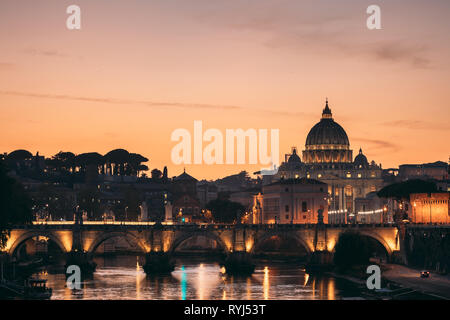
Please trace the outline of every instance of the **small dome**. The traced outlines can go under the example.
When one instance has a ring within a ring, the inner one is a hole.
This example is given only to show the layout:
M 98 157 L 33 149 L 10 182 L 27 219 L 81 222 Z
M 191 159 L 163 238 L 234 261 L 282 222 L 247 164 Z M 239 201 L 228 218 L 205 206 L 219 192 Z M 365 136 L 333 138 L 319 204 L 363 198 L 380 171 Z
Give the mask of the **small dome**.
M 300 158 L 297 154 L 297 151 L 295 147 L 293 150 L 292 156 L 291 154 L 290 158 L 289 156 L 288 163 L 301 163 L 301 159 Z
M 367 167 L 368 165 L 368 161 L 366 156 L 362 153 L 362 149 L 360 147 L 359 154 L 355 157 L 354 164 L 355 166 L 359 168 L 363 167 Z

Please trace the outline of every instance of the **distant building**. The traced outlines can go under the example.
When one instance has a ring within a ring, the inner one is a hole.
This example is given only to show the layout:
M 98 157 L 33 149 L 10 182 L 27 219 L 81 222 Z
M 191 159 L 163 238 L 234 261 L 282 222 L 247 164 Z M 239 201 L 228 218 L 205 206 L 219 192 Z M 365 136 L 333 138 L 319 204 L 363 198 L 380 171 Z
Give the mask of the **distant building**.
M 260 181 L 258 180 L 251 179 L 246 171 L 241 171 L 240 173 L 224 177 L 215 181 L 219 193 L 234 192 L 245 190 L 256 187 Z
M 349 215 L 352 222 L 361 223 L 384 223 L 388 221 L 387 214 L 387 199 L 385 199 L 378 197 L 376 192 L 371 192 L 363 198 L 355 198 L 355 213 Z
M 316 180 L 303 178 L 297 179 L 284 179 L 262 187 L 262 213 L 263 223 L 297 224 L 318 223 L 320 214 L 323 218 L 323 222 L 328 224 L 328 203 L 327 184 Z
M 178 197 L 173 203 L 173 220 L 177 222 L 189 223 L 194 222 L 202 222 L 201 208 L 198 199 L 193 197 L 188 194 Z
M 243 190 L 245 191 L 234 192 L 230 194 L 229 199 L 230 201 L 237 202 L 241 204 L 245 207 L 246 211 L 249 212 L 252 210 L 254 203 L 254 198 L 257 194 L 261 193 L 261 189 L 259 188 L 252 188 L 254 189 Z
M 173 200 L 172 207 L 173 205 L 173 213 L 174 221 L 179 222 L 187 223 L 194 222 L 202 222 L 202 214 L 200 202 L 197 196 L 197 184 L 198 180 L 186 173 L 185 169 L 182 174 L 178 176 L 173 178 L 172 182 Z
M 399 178 L 398 180 L 398 173 L 399 169 L 397 168 L 390 168 L 386 169 L 383 169 L 382 172 L 382 178 L 384 182 L 386 185 L 395 183 L 396 182 L 400 180 Z
M 141 206 L 141 217 L 142 221 L 165 221 L 166 205 L 171 201 L 172 197 L 166 186 L 166 189 L 162 186 L 151 190 L 147 190 L 144 195 L 144 200 Z
M 438 191 L 445 191 L 450 192 L 450 180 L 449 179 L 445 180 L 435 181 Z
M 182 174 L 178 176 L 173 178 L 172 183 L 172 190 L 175 196 L 179 195 L 188 194 L 194 197 L 197 197 L 197 184 L 198 180 L 186 173 L 186 169 Z
M 450 223 L 449 192 L 439 192 L 428 194 L 424 193 L 412 194 L 410 196 L 410 204 L 409 208 L 408 215 L 412 223 L 442 223 L 446 224 Z
M 440 161 L 432 163 L 418 164 L 404 164 L 399 166 L 398 176 L 401 181 L 413 179 L 425 179 L 444 180 L 448 180 L 448 173 L 449 167 L 447 163 Z
M 199 200 L 202 207 L 203 208 L 211 201 L 217 199 L 218 195 L 218 189 L 214 182 L 210 182 L 204 181 L 200 181 L 197 185 L 197 195 Z

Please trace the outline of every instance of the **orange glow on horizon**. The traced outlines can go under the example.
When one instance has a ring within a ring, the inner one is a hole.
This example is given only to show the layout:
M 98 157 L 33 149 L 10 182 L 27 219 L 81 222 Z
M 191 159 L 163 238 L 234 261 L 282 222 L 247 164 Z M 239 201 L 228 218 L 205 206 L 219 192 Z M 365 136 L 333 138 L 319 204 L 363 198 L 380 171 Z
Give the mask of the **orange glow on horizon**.
M 94 151 L 103 154 L 120 147 L 150 158 L 148 169 L 168 167 L 169 177 L 177 176 L 186 168 L 187 172 L 198 179 L 216 179 L 245 170 L 252 173 L 268 165 L 176 165 L 171 162 L 171 150 L 176 143 L 169 140 L 174 129 L 185 128 L 193 134 L 193 121 L 202 119 L 205 129 L 216 128 L 224 134 L 226 129 L 280 129 L 280 160 L 295 146 L 302 152 L 308 131 L 319 121 L 327 95 L 335 119 L 347 132 L 354 155 L 360 146 L 367 158 L 388 168 L 402 164 L 447 161 L 449 156 L 450 126 L 447 120 L 450 116 L 449 65 L 450 46 L 447 41 L 450 22 L 446 16 L 450 6 L 448 2 L 408 4 L 408 11 L 398 2 L 383 4 L 383 30 L 368 31 L 364 21 L 365 7 L 345 2 L 332 9 L 341 19 L 330 16 L 330 2 L 319 0 L 314 7 L 294 0 L 272 11 L 273 0 L 256 5 L 223 1 L 190 3 L 180 1 L 175 11 L 173 4 L 162 1 L 143 2 L 134 6 L 124 3 L 112 5 L 107 1 L 77 1 L 82 10 L 82 30 L 69 32 L 65 26 L 67 3 L 41 0 L 38 7 L 11 0 L 4 0 L 0 14 L 0 135 L 0 153 L 23 149 L 49 157 L 61 151 L 70 151 L 77 154 Z

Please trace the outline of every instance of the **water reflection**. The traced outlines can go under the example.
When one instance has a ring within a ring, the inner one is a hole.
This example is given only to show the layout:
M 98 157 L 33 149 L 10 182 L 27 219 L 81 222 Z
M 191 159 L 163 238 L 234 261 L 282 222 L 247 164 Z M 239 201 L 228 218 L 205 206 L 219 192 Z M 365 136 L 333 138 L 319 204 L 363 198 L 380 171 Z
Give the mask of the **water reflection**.
M 270 285 L 269 278 L 269 270 L 267 266 L 264 269 L 264 280 L 263 284 L 264 292 L 264 300 L 268 300 L 269 298 L 269 289 Z
M 319 299 L 332 300 L 339 299 L 343 296 L 354 296 L 355 292 L 348 284 L 336 279 L 325 277 L 316 277 L 308 274 L 298 266 L 294 264 L 264 262 L 259 264 L 251 277 L 233 277 L 225 275 L 219 264 L 213 261 L 201 261 L 197 262 L 187 258 L 178 261 L 175 270 L 169 275 L 154 277 L 147 277 L 142 269 L 143 257 L 122 256 L 112 257 L 96 258 L 97 270 L 93 278 L 83 281 L 81 290 L 72 291 L 65 286 L 65 274 L 43 274 L 48 280 L 48 285 L 53 288 L 53 299 L 99 299 L 184 300 L 222 299 L 227 300 L 267 300 L 271 299 L 288 300 L 304 300 Z
M 181 282 L 181 300 L 186 300 L 186 296 L 187 282 L 187 275 L 185 271 L 185 267 L 183 265 L 181 268 L 182 273 Z

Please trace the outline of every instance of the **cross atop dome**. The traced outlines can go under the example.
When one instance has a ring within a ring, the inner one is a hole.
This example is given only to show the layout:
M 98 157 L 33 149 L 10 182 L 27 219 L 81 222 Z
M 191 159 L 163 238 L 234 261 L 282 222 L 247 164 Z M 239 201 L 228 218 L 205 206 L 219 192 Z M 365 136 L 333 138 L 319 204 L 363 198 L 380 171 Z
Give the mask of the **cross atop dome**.
M 328 98 L 326 98 L 326 105 L 324 109 L 323 108 L 322 119 L 332 119 L 332 114 L 331 110 L 328 105 Z

